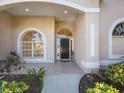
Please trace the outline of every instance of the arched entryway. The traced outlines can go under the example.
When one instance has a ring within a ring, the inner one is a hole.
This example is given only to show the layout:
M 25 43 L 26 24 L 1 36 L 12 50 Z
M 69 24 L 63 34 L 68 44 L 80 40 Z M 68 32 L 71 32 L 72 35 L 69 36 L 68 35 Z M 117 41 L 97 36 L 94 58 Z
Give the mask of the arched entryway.
M 68 29 L 67 28 L 63 28 L 59 30 L 56 34 L 56 60 L 63 61 L 71 61 L 72 56 L 72 52 L 75 51 L 73 50 L 74 48 L 73 44 L 74 46 L 73 36 L 72 32 Z
M 36 3 L 47 3 L 61 5 L 66 7 L 66 6 L 81 12 L 99 12 L 100 10 L 101 9 L 97 8 L 97 6 L 94 8 L 90 8 L 89 6 L 89 8 L 84 5 L 84 6 L 79 3 L 81 2 L 77 3 L 70 0 L 7 0 L 3 1 L 4 0 L 0 1 L 0 10 L 3 10 L 11 7 L 16 6 L 19 4 L 28 3 L 33 3 L 31 2 Z M 87 4 L 85 0 L 84 3 L 86 3 L 86 6 Z
M 77 3 L 72 1 L 70 0 L 5 0 L 1 2 L 0 3 L 0 10 L 3 10 L 4 13 L 7 13 L 11 15 L 7 15 L 11 17 L 12 13 L 14 15 L 20 15 L 20 14 L 25 15 L 26 15 L 27 13 L 28 17 L 23 17 L 22 19 L 22 16 L 19 17 L 15 16 L 11 18 L 10 18 L 15 25 L 11 28 L 14 29 L 13 33 L 14 33 L 13 37 L 17 38 L 16 34 L 17 35 L 20 29 L 24 29 L 29 27 L 33 27 L 38 28 L 44 31 L 46 38 L 46 42 L 48 46 L 49 43 L 49 48 L 47 45 L 47 57 L 45 62 L 50 63 L 54 63 L 55 61 L 55 37 L 56 37 L 54 31 L 55 33 L 55 22 L 59 22 L 57 21 L 63 22 L 64 19 L 64 21 L 73 22 L 75 33 L 71 35 L 74 36 L 75 42 L 75 49 L 76 61 L 82 68 L 82 66 L 85 68 L 98 68 L 99 64 L 99 57 L 98 53 L 99 53 L 98 49 L 99 49 L 98 43 L 99 37 L 98 38 L 99 26 L 99 9 L 96 3 L 96 6 L 90 6 L 91 2 L 89 5 L 89 7 L 86 7 L 85 4 L 83 5 Z M 70 33 L 67 33 L 67 36 L 64 36 L 64 39 L 70 39 Z M 9 8 L 14 8 L 14 9 L 18 8 L 16 11 Z M 42 8 L 41 6 L 43 5 L 46 4 L 46 6 Z M 49 16 L 47 17 L 42 17 L 44 16 L 42 15 Z M 47 8 L 49 7 L 47 6 L 52 6 L 52 10 L 51 7 Z M 15 49 L 15 48 L 16 43 L 13 48 Z M 22 6 L 25 5 L 25 8 Z M 46 15 L 46 11 L 48 14 Z M 19 48 L 19 46 L 16 47 Z M 35 17 L 30 17 L 33 16 Z M 29 4 L 29 8 L 28 6 Z M 70 16 L 71 14 L 71 18 Z

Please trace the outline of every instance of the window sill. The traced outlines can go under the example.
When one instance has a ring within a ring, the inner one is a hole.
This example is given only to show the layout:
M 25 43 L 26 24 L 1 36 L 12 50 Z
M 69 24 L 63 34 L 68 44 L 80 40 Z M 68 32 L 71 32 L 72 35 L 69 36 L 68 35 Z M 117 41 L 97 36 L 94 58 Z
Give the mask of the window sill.
M 24 58 L 24 61 L 27 63 L 44 63 L 42 62 L 46 60 L 42 58 Z

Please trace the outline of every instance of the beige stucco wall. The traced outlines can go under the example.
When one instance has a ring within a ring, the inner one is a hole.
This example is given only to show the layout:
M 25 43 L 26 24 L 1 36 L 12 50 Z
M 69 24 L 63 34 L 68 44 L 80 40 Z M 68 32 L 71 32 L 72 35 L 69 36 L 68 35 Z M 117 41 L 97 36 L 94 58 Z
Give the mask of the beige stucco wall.
M 124 0 L 104 0 L 100 7 L 101 8 L 100 17 L 100 42 L 99 40 L 100 48 L 100 60 L 108 59 L 108 55 L 109 57 L 108 53 L 109 49 L 108 47 L 109 45 L 108 46 L 109 41 L 108 43 L 109 37 L 109 31 L 112 24 L 112 23 L 120 18 L 124 17 L 124 7 L 123 3 L 124 5 Z
M 11 16 L 8 14 L 4 12 L 0 12 L 0 60 L 4 60 L 8 56 L 10 51 L 13 50 L 13 51 L 17 51 L 17 43 L 19 34 L 26 29 L 31 28 L 35 28 L 39 30 L 44 34 L 46 41 L 46 61 L 44 62 L 54 62 L 54 56 L 55 58 L 54 53 L 55 49 L 54 47 L 55 43 L 54 45 L 55 41 L 54 43 L 55 39 L 54 41 L 55 30 L 54 25 L 55 25 L 54 21 L 54 17 L 29 17 L 23 16 L 19 17 Z
M 99 13 L 86 13 L 85 16 L 85 24 L 86 38 L 86 42 L 85 40 L 86 44 L 86 60 L 90 62 L 98 62 L 99 60 Z M 94 25 L 95 26 L 94 31 L 95 29 L 94 36 L 95 34 L 94 39 L 95 37 L 94 41 L 95 39 L 94 44 L 95 42 L 94 56 L 91 56 L 91 48 L 93 48 L 92 42 L 91 38 L 92 40 L 90 33 L 91 35 L 92 28 L 91 30 L 91 25 Z
M 80 66 L 81 64 L 81 62 L 85 60 L 85 52 L 86 54 L 85 48 L 86 44 L 85 39 L 85 19 L 83 18 L 86 18 L 82 15 L 78 15 L 75 21 L 75 25 L 74 38 L 75 42 L 74 43 L 74 49 L 76 61 Z
M 55 42 L 54 37 L 54 33 L 55 35 L 54 30 L 55 30 L 54 27 L 54 17 L 42 17 L 42 16 L 40 17 L 36 16 L 38 17 L 24 16 L 16 16 L 18 17 L 13 17 L 13 32 L 14 30 L 13 37 L 13 42 L 14 42 L 13 46 L 14 44 L 13 48 L 16 49 L 17 47 L 17 40 L 20 33 L 26 29 L 30 28 L 34 28 L 38 29 L 44 34 L 46 41 L 46 61 L 44 62 L 54 62 L 54 46 L 55 48 L 54 44 L 54 40 Z
M 60 31 L 60 30 L 64 28 L 65 29 L 67 29 L 72 32 L 73 35 L 74 31 L 74 24 L 71 22 L 61 21 L 57 21 L 55 25 L 56 31 L 56 33 Z
M 66 1 L 70 1 L 78 4 L 82 6 L 87 6 L 85 7 L 92 8 L 99 7 L 99 0 L 68 0 Z
M 11 34 L 12 36 L 11 30 L 12 29 L 11 26 L 12 19 L 11 21 L 11 16 L 5 13 L 1 12 L 0 13 L 0 60 L 5 60 L 7 56 L 8 56 L 10 51 L 12 50 L 12 46 L 11 41 L 12 43 L 12 39 Z
M 124 55 L 124 38 L 120 37 L 122 38 L 117 37 L 119 38 L 116 37 L 112 39 L 112 43 L 113 41 L 112 46 L 112 54 L 115 55 Z

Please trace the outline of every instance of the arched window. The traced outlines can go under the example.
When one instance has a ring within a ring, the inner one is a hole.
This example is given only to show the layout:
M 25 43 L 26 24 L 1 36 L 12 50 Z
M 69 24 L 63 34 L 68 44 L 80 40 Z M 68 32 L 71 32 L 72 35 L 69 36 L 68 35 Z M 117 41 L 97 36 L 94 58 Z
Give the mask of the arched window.
M 112 35 L 113 36 L 124 36 L 124 22 L 117 24 L 114 29 Z
M 69 37 L 73 36 L 72 35 L 72 33 L 67 29 L 62 29 L 56 34 L 59 35 Z
M 21 39 L 20 46 L 20 53 L 23 58 L 42 58 L 43 60 L 44 56 L 44 47 L 45 43 L 44 45 L 44 39 L 41 33 L 38 32 L 34 30 L 30 30 L 25 32 L 22 34 L 20 41 Z
M 124 18 L 121 18 L 117 20 L 113 22 L 113 23 L 110 29 L 109 34 L 109 45 L 108 43 L 109 47 L 109 58 L 119 58 L 123 56 L 124 56 L 124 42 L 123 44 L 124 40 Z

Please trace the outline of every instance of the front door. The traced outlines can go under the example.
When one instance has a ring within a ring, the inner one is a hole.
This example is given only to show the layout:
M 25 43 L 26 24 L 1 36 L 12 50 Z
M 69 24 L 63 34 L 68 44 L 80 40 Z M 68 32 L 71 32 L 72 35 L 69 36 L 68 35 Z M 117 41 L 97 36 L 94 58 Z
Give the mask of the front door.
M 60 59 L 69 59 L 70 57 L 69 53 L 70 54 L 69 40 L 69 38 L 61 38 L 60 41 L 60 48 L 61 50 L 60 55 Z
M 71 43 L 71 39 L 69 38 L 57 38 L 57 43 L 56 41 L 57 45 L 57 49 L 56 54 L 57 60 L 70 60 L 71 58 L 71 50 L 72 46 Z

